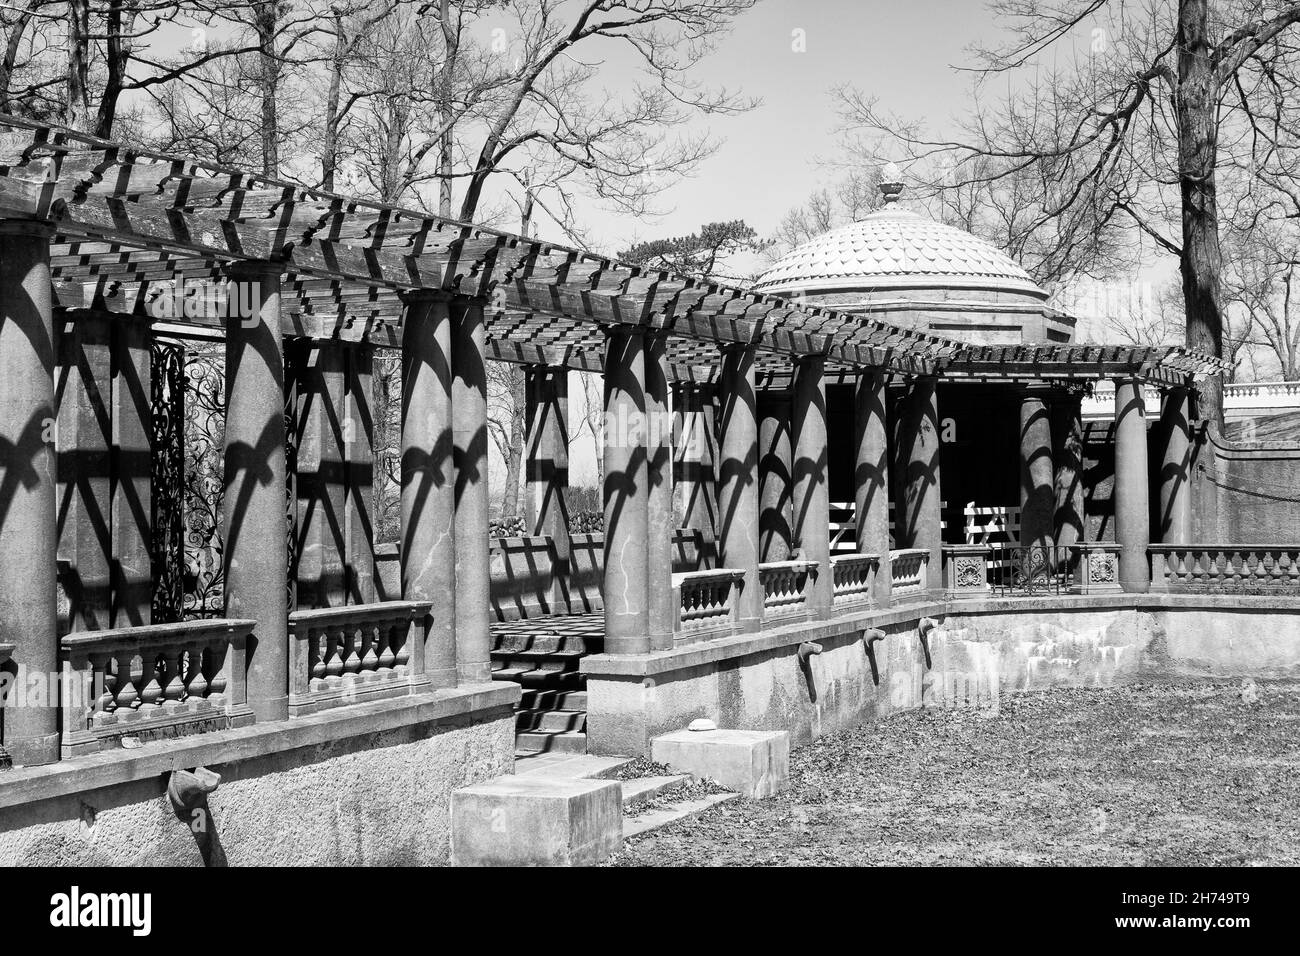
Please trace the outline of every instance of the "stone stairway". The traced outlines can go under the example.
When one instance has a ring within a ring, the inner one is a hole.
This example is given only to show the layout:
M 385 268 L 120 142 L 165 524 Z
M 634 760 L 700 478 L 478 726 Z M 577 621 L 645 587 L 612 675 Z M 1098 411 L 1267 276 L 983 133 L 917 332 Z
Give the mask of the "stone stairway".
M 492 673 L 493 680 L 507 680 L 522 684 L 523 692 L 517 715 L 516 750 L 523 753 L 555 752 L 586 753 L 586 702 L 585 681 L 578 668 L 583 655 L 598 651 L 603 643 L 603 618 L 597 614 L 584 616 L 531 619 L 500 623 L 493 626 Z

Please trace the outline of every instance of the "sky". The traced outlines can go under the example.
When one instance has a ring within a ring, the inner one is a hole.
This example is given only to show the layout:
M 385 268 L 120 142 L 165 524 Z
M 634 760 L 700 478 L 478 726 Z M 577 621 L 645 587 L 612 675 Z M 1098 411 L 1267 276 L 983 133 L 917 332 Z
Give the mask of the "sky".
M 813 190 L 843 174 L 825 165 L 839 158 L 832 87 L 847 81 L 881 97 L 887 110 L 943 128 L 966 101 L 968 78 L 952 67 L 974 61 L 967 49 L 972 42 L 994 42 L 1000 31 L 979 0 L 764 0 L 740 17 L 712 56 L 698 65 L 695 75 L 707 85 L 739 89 L 763 102 L 748 113 L 702 120 L 723 143 L 717 153 L 701 165 L 694 176 L 675 185 L 657 201 L 666 214 L 652 221 L 631 221 L 626 215 L 589 205 L 582 217 L 597 248 L 619 249 L 638 239 L 693 232 L 704 222 L 744 219 L 762 235 L 771 234 L 786 211 L 802 203 Z M 796 31 L 803 31 L 805 52 L 795 52 Z M 610 63 L 616 76 L 620 64 Z

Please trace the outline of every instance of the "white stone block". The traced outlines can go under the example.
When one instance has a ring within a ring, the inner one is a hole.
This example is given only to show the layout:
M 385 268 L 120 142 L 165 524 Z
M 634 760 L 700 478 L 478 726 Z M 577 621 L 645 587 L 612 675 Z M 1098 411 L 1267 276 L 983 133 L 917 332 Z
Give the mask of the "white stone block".
M 784 731 L 753 731 L 721 729 L 703 732 L 684 730 L 654 738 L 651 744 L 652 759 L 699 778 L 710 779 L 749 798 L 765 798 L 785 790 L 789 784 L 789 733 Z
M 453 866 L 565 866 L 592 865 L 602 862 L 622 848 L 621 785 L 615 780 L 553 778 L 538 775 L 503 776 L 451 793 Z

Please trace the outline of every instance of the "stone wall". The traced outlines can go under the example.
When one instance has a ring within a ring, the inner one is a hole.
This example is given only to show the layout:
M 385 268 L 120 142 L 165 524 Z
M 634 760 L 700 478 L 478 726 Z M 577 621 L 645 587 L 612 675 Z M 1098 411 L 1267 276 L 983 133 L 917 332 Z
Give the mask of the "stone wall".
M 645 753 L 652 737 L 680 729 L 696 717 L 708 717 L 727 729 L 788 730 L 796 747 L 832 729 L 916 707 L 960 707 L 995 712 L 1005 694 L 1061 687 L 1104 687 L 1127 681 L 1196 677 L 1300 677 L 1300 600 L 1154 594 L 926 603 L 795 625 L 656 654 L 613 657 L 595 654 L 582 662 L 587 676 L 589 750 L 599 753 Z M 870 627 L 887 635 L 874 645 L 879 683 L 874 682 L 861 634 Z M 939 624 L 928 636 L 931 666 L 927 667 L 917 623 L 928 616 Z M 823 649 L 802 668 L 797 647 L 808 640 Z
M 545 536 L 493 537 L 490 544 L 490 595 L 492 620 L 509 621 L 552 614 L 555 557 L 550 537 Z M 571 541 L 569 607 L 560 611 L 574 614 L 600 611 L 603 570 L 603 534 L 572 534 Z M 395 543 L 377 546 L 376 577 L 378 600 L 400 600 L 401 576 L 398 547 Z M 701 565 L 702 535 L 694 529 L 678 529 L 673 537 L 673 572 L 696 570 Z
M 1300 540 L 1300 444 L 1279 441 L 1229 442 L 1214 432 L 1210 432 L 1198 447 L 1194 468 L 1194 537 L 1197 542 L 1247 543 L 1254 544 L 1291 543 Z
M 437 865 L 447 863 L 450 850 L 450 795 L 453 790 L 512 771 L 514 744 L 513 698 L 494 689 L 490 694 L 463 695 L 461 705 L 393 703 L 297 719 L 283 727 L 251 728 L 165 742 L 91 758 L 97 767 L 79 774 L 72 762 L 34 770 L 0 773 L 0 865 L 85 866 L 204 865 L 205 855 L 210 865 Z M 190 827 L 194 817 L 178 818 L 165 793 L 171 761 L 182 767 L 205 765 L 222 776 L 196 834 Z

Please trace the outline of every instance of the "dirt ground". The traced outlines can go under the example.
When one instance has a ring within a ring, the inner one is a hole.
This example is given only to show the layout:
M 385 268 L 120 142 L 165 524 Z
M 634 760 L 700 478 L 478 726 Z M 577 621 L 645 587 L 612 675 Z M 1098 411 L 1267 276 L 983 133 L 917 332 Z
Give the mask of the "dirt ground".
M 997 717 L 958 711 L 913 711 L 824 737 L 791 754 L 792 789 L 769 801 L 737 801 L 627 842 L 615 865 L 1053 865 L 1297 865 L 1300 856 L 1300 682 L 1203 682 L 1060 691 L 1007 696 Z

